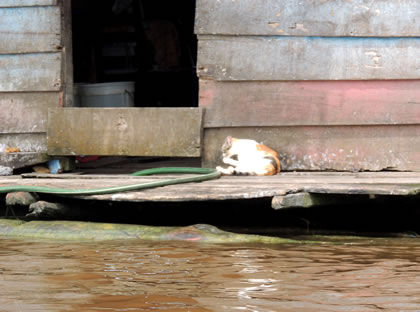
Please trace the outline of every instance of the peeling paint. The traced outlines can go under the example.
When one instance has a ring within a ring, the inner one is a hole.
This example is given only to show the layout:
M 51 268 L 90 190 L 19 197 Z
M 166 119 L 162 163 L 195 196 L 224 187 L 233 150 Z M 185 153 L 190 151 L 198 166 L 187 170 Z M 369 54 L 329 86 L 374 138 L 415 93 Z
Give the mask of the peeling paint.
M 376 51 L 366 51 L 364 54 L 367 56 L 370 61 L 370 63 L 369 64 L 365 64 L 365 67 L 372 68 L 383 68 L 382 55 L 380 54 Z
M 294 26 L 291 26 L 290 29 L 299 30 L 304 32 L 308 32 L 308 30 L 303 23 L 295 23 Z
M 275 22 L 268 22 L 268 25 L 273 28 L 277 28 L 279 25 L 279 23 Z

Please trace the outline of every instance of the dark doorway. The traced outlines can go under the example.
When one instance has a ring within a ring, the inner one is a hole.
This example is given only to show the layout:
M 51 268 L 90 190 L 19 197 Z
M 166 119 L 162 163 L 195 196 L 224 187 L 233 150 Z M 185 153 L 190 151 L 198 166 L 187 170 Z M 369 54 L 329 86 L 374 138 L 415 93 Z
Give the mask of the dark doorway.
M 198 107 L 198 80 L 196 74 L 197 41 L 194 31 L 195 0 L 185 0 L 179 1 L 164 0 L 72 0 L 74 83 L 95 83 L 129 81 L 135 81 L 135 107 Z

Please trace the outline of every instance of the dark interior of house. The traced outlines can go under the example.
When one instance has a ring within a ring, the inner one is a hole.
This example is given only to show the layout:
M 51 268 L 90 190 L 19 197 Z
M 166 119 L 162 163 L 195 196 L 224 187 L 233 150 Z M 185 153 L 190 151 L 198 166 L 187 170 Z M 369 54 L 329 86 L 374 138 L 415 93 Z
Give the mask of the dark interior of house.
M 195 0 L 172 1 L 168 0 L 72 0 L 72 7 L 74 83 L 94 83 L 129 81 L 135 81 L 135 90 L 134 101 L 136 107 L 194 107 L 198 105 L 198 80 L 196 74 L 197 39 L 194 33 Z

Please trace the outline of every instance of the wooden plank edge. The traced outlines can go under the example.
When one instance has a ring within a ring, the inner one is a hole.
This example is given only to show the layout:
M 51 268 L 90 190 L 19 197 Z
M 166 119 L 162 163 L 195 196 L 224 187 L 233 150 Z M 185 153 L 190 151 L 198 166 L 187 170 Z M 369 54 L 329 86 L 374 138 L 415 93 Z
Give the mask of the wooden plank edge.
M 420 106 L 417 99 L 420 99 L 420 80 L 350 81 L 245 81 L 229 81 L 219 82 L 210 80 L 200 79 L 200 107 L 205 108 L 204 123 L 204 128 L 236 127 L 287 126 L 315 126 L 322 125 L 326 126 L 371 125 L 411 125 L 420 124 Z
M 49 156 L 45 153 L 33 152 L 22 152 L 18 153 L 0 153 L 0 165 L 2 166 L 9 167 L 13 169 L 17 169 L 26 167 L 38 164 L 43 163 L 49 160 Z
M 59 3 L 57 3 L 58 0 L 23 0 L 18 1 L 14 0 L 3 0 L 0 4 L 0 8 L 10 8 L 29 7 L 50 6 L 55 6 Z M 59 1 L 63 1 L 61 0 L 59 0 Z
M 362 200 L 370 200 L 375 199 L 375 195 L 360 195 L 328 194 L 319 194 L 304 192 L 296 193 L 289 194 L 282 196 L 274 196 L 272 199 L 272 208 L 276 210 L 292 208 L 308 208 L 324 206 L 339 205 L 350 202 L 358 202 Z

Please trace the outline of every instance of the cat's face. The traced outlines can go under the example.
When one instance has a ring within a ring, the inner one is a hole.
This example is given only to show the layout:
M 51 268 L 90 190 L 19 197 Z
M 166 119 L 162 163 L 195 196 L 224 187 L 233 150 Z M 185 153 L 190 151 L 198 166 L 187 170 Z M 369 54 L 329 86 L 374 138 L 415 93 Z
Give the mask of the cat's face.
M 227 155 L 232 146 L 233 138 L 230 136 L 228 136 L 225 141 L 223 145 L 222 144 L 222 148 L 221 151 L 222 151 L 223 155 Z

